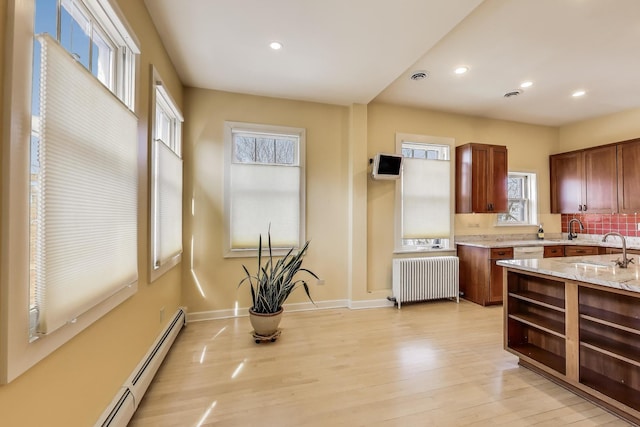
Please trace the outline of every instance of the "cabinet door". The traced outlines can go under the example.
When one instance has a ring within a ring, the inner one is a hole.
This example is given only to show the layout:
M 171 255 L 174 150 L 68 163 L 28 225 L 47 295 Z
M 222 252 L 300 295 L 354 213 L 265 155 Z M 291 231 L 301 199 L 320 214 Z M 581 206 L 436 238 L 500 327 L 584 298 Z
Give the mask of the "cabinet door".
M 492 212 L 506 213 L 508 209 L 507 191 L 508 171 L 508 157 L 506 147 L 496 146 L 491 148 L 490 162 L 488 172 L 490 179 L 490 193 L 488 198 L 489 210 Z
M 474 145 L 472 149 L 472 165 L 471 169 L 472 179 L 472 211 L 476 213 L 482 213 L 489 212 L 489 185 L 490 179 L 489 175 L 490 157 L 490 146 Z
M 487 303 L 503 303 L 503 267 L 497 265 L 497 260 L 490 260 L 490 275 L 489 288 L 487 298 Z
M 551 213 L 574 213 L 582 210 L 582 188 L 583 172 L 582 152 L 573 152 L 550 156 L 550 170 L 551 200 Z
M 617 148 L 618 182 L 618 211 L 621 213 L 631 213 L 640 212 L 640 140 L 627 143 L 619 144 Z
M 513 259 L 514 251 L 513 247 L 506 248 L 493 248 L 490 250 L 489 271 L 490 275 L 489 279 L 488 288 L 486 292 L 486 304 L 495 304 L 503 302 L 503 267 L 497 265 L 497 261 L 501 259 Z
M 584 178 L 583 182 L 584 188 L 583 211 L 590 213 L 611 213 L 617 211 L 617 179 L 616 156 L 616 145 L 584 150 L 583 154 L 584 158 Z

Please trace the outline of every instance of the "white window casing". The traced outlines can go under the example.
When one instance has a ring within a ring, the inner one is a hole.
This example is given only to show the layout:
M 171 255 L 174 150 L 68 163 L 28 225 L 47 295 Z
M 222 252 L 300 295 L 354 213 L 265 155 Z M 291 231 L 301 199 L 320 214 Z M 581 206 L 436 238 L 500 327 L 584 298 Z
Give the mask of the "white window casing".
M 403 165 L 400 179 L 396 181 L 395 226 L 395 253 L 440 250 L 450 249 L 450 244 L 453 240 L 452 214 L 453 210 L 451 192 L 453 177 L 451 155 L 456 141 L 452 138 L 397 133 L 396 138 L 396 152 L 403 155 Z
M 225 244 L 224 251 L 226 257 L 251 256 L 257 255 L 258 238 L 262 235 L 263 247 L 267 245 L 267 235 L 270 229 L 272 245 L 277 254 L 283 254 L 288 248 L 300 248 L 305 240 L 305 176 L 304 169 L 305 147 L 305 130 L 300 128 L 232 122 L 225 122 Z M 236 147 L 235 137 L 240 141 L 255 140 L 255 154 Z M 283 148 L 284 156 L 277 155 L 278 146 Z M 269 144 L 258 147 L 260 141 L 265 142 L 268 139 Z
M 152 71 L 152 100 L 153 110 L 149 116 L 154 118 L 150 128 L 151 142 L 151 156 L 152 162 L 150 170 L 151 176 L 150 243 L 151 252 L 150 273 L 151 282 L 155 280 L 182 260 L 182 212 L 183 190 L 183 161 L 181 155 L 181 132 L 183 117 L 164 85 L 155 68 Z
M 133 108 L 133 82 L 135 81 L 135 52 L 139 50 L 124 48 L 122 58 L 128 58 L 129 67 L 124 67 L 124 60 L 118 73 L 128 72 L 129 81 L 117 83 L 131 94 L 125 106 L 84 68 L 80 70 L 103 90 L 102 95 L 121 106 L 119 140 L 131 137 L 126 148 L 121 144 L 96 150 L 88 141 L 86 146 L 69 136 L 69 146 L 87 154 L 87 161 L 76 171 L 72 165 L 69 175 L 79 173 L 70 191 L 80 193 L 74 202 L 73 215 L 85 216 L 86 208 L 106 217 L 101 227 L 104 230 L 109 222 L 119 222 L 124 232 L 109 230 L 109 237 L 125 246 L 133 242 L 133 250 L 113 251 L 109 247 L 99 257 L 101 263 L 119 264 L 116 269 L 109 269 L 108 275 L 116 279 L 99 292 L 74 295 L 76 309 L 68 309 L 58 296 L 64 293 L 76 293 L 61 289 L 42 293 L 43 308 L 31 306 L 36 297 L 30 293 L 30 255 L 34 242 L 30 238 L 31 231 L 40 227 L 45 239 L 37 251 L 42 257 L 39 262 L 51 267 L 51 272 L 44 274 L 45 281 L 54 282 L 63 276 L 65 283 L 85 281 L 84 285 L 93 284 L 91 280 L 87 281 L 84 271 L 95 267 L 88 262 L 78 269 L 80 262 L 57 256 L 55 246 L 64 245 L 67 235 L 79 236 L 82 241 L 83 233 L 64 232 L 61 238 L 54 236 L 56 226 L 69 224 L 64 207 L 44 206 L 47 215 L 43 224 L 37 218 L 29 217 L 43 206 L 38 206 L 31 211 L 30 202 L 47 196 L 47 192 L 68 178 L 59 169 L 78 153 L 72 152 L 69 159 L 63 159 L 57 170 L 33 170 L 44 165 L 30 157 L 30 149 L 40 149 L 33 139 L 39 140 L 44 132 L 44 162 L 64 153 L 48 143 L 55 139 L 56 131 L 48 127 L 57 114 L 54 110 L 67 108 L 68 101 L 57 104 L 55 98 L 45 107 L 48 123 L 41 124 L 40 116 L 35 116 L 31 106 L 33 61 L 35 0 L 10 0 L 7 5 L 5 105 L 2 130 L 2 258 L 0 261 L 0 311 L 4 321 L 0 322 L 0 383 L 9 383 L 137 292 L 137 214 L 133 216 L 133 227 L 130 227 L 131 212 L 137 212 L 137 118 L 129 110 Z M 93 199 L 84 199 L 84 207 L 79 199 L 97 182 L 112 179 L 113 191 L 105 191 L 105 197 L 112 201 L 92 206 Z M 101 6 L 104 18 L 124 28 L 128 28 L 120 11 L 112 7 L 109 0 L 86 0 L 86 2 Z M 30 196 L 35 174 L 44 173 L 45 196 Z M 83 173 L 91 169 L 90 161 L 103 154 L 103 162 L 107 163 L 95 169 L 96 177 L 87 180 Z M 73 124 L 76 130 L 87 131 L 92 126 L 82 122 L 83 115 Z M 92 90 L 82 101 L 102 103 Z M 40 314 L 46 319 L 40 326 L 40 333 L 34 335 L 35 325 Z M 125 37 L 134 46 L 138 44 L 130 31 Z M 79 229 L 86 230 L 86 224 L 78 220 Z M 128 199 L 124 207 L 112 205 Z M 132 147 L 134 162 L 130 163 L 129 155 Z M 106 240 L 98 239 L 96 245 L 104 245 Z M 123 170 L 117 166 L 133 167 L 133 170 Z M 111 175 L 114 168 L 118 169 L 118 177 Z M 132 193 L 128 187 L 133 182 Z M 76 81 L 73 90 L 78 91 Z

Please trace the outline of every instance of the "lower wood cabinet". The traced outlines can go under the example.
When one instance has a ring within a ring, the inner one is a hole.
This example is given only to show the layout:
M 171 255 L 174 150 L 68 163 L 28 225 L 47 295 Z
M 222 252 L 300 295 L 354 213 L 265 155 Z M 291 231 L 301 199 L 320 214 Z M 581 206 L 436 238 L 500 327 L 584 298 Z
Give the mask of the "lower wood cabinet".
M 605 252 L 600 252 L 601 249 L 605 249 L 597 246 L 590 246 L 570 245 L 565 246 L 564 256 L 575 256 L 594 255 L 598 255 Z
M 597 285 L 560 279 L 548 276 L 505 268 L 504 347 L 520 358 L 520 364 L 563 384 L 577 393 L 636 424 L 640 424 L 640 320 L 638 313 L 640 294 Z
M 564 257 L 565 248 L 564 245 L 555 245 L 551 246 L 544 246 L 543 251 L 544 249 L 543 256 L 544 258 L 557 257 Z
M 459 277 L 461 296 L 466 299 L 481 305 L 500 304 L 503 300 L 503 268 L 495 263 L 500 259 L 513 259 L 513 247 L 503 248 L 485 248 L 463 245 L 457 245 L 457 255 L 459 259 L 460 276 Z

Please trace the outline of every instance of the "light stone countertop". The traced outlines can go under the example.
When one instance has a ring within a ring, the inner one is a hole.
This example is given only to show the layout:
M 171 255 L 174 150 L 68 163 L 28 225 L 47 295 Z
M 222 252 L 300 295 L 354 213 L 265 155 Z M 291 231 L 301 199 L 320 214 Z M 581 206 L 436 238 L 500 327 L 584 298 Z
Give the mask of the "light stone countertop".
M 456 238 L 455 244 L 485 248 L 523 247 L 530 246 L 574 245 L 618 248 L 622 247 L 620 238 L 612 236 L 608 238 L 607 242 L 602 242 L 602 235 L 581 235 L 577 238 L 572 240 L 567 240 L 566 234 L 557 238 L 552 238 L 541 240 L 516 235 L 513 239 L 506 235 L 497 237 L 483 236 L 481 237 L 471 236 Z M 627 249 L 640 249 L 640 238 L 632 237 L 626 237 Z
M 571 280 L 599 285 L 612 288 L 636 292 L 640 293 L 640 257 L 637 255 L 627 256 L 635 261 L 625 269 L 615 266 L 614 262 L 622 255 L 596 255 L 598 256 L 563 257 L 540 259 L 501 260 L 496 263 L 501 266 Z

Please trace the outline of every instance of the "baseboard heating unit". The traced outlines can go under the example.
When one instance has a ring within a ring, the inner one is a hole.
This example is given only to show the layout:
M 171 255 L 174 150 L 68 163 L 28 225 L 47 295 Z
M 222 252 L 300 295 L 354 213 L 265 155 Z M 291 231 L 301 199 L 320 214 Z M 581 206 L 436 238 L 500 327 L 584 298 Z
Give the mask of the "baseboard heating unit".
M 180 308 L 166 327 L 155 341 L 150 349 L 120 389 L 111 403 L 99 418 L 94 427 L 126 427 L 136 410 L 144 394 L 178 334 L 185 324 L 186 318 L 185 310 Z
M 392 276 L 392 285 L 393 297 L 399 309 L 402 303 L 422 301 L 437 299 L 455 298 L 459 303 L 459 261 L 457 256 L 439 256 L 437 257 L 411 258 L 401 258 L 393 260 Z

